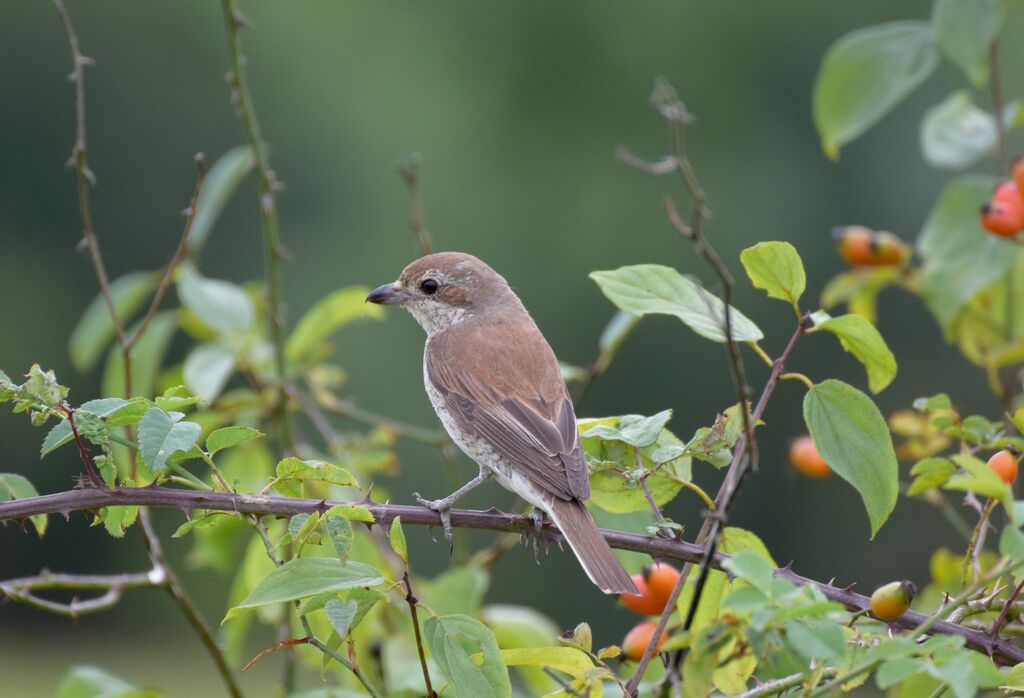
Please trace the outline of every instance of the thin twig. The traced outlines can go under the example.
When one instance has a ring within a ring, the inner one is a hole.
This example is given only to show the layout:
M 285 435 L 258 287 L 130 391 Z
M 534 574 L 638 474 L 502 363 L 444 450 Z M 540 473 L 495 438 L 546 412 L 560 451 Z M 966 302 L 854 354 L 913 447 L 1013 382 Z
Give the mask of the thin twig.
M 40 609 L 74 618 L 84 614 L 109 609 L 121 600 L 124 589 L 157 586 L 162 584 L 162 574 L 155 568 L 148 572 L 107 575 L 86 575 L 53 573 L 43 569 L 37 576 L 0 581 L 0 593 L 11 599 Z M 104 590 L 103 595 L 85 600 L 80 600 L 76 597 L 66 604 L 39 597 L 32 591 L 53 589 L 78 590 Z
M 419 188 L 419 166 L 422 160 L 421 154 L 415 151 L 398 163 L 396 169 L 406 186 L 408 192 L 410 209 L 409 220 L 410 228 L 416 236 L 420 254 L 426 256 L 435 251 L 431 235 L 427 224 L 422 197 Z
M 413 592 L 407 564 L 403 570 L 403 582 L 406 588 L 406 594 L 405 599 L 410 609 L 420 663 L 428 698 L 436 698 L 437 694 L 432 687 L 424 650 L 418 618 L 418 613 L 417 608 L 419 601 Z
M 998 501 L 990 498 L 986 503 L 972 532 L 964 558 L 961 573 L 961 587 L 966 587 L 970 570 L 974 569 L 976 579 L 980 576 L 980 553 L 984 543 L 985 531 L 991 513 Z
M 785 677 L 768 681 L 752 689 L 737 695 L 736 698 L 764 698 L 771 696 L 778 695 L 792 688 L 800 686 L 807 678 L 807 674 L 802 672 Z M 833 668 L 825 668 L 821 670 L 822 674 L 822 678 L 831 678 L 836 675 L 837 670 Z
M 278 434 L 284 452 L 294 452 L 294 444 L 288 402 L 284 354 L 284 322 L 281 292 L 279 262 L 283 249 L 280 241 L 275 194 L 280 185 L 270 164 L 268 151 L 260 130 L 249 87 L 238 35 L 239 30 L 249 24 L 233 0 L 222 0 L 231 70 L 228 80 L 233 87 L 232 97 L 238 108 L 240 120 L 255 156 L 260 188 L 260 207 L 263 229 L 268 321 L 270 327 L 277 384 L 277 403 L 275 411 Z
M 998 638 L 1001 630 L 1006 623 L 1010 609 L 1012 608 L 1024 587 L 1024 579 L 1017 586 L 1008 598 L 1003 606 L 999 615 L 991 630 L 991 634 L 993 638 Z
M 141 507 L 138 514 L 140 526 L 154 568 L 161 571 L 163 578 L 163 586 L 178 606 L 200 639 L 215 664 L 229 694 L 234 698 L 239 698 L 243 695 L 228 664 L 223 652 L 207 623 L 196 605 L 185 591 L 172 568 L 167 564 L 159 539 L 152 526 L 149 509 Z
M 142 336 L 151 321 L 159 309 L 172 281 L 174 271 L 179 264 L 184 259 L 191 230 L 197 214 L 197 203 L 202 190 L 207 172 L 205 158 L 202 153 L 197 153 L 194 158 L 198 169 L 197 179 L 189 205 L 183 231 L 176 249 L 166 268 L 149 306 L 141 321 L 130 338 L 122 341 L 121 346 L 126 355 Z
M 208 510 L 287 517 L 302 513 L 324 512 L 336 505 L 353 503 L 318 499 L 197 491 L 157 486 L 110 489 L 104 491 L 93 489 L 68 491 L 0 503 L 0 521 L 22 519 L 41 514 L 58 514 L 69 516 L 72 511 L 93 510 L 106 506 L 131 505 L 173 508 L 181 511 Z M 654 558 L 692 563 L 701 562 L 707 553 L 704 547 L 680 540 L 602 529 L 602 534 L 611 547 L 644 554 Z M 451 511 L 452 527 L 519 533 L 534 529 L 535 522 L 530 516 L 456 509 Z M 1024 650 L 1006 641 L 947 622 L 937 622 L 930 631 L 962 636 L 968 645 L 980 651 L 991 653 L 1005 663 L 1024 663 Z M 377 524 L 386 527 L 398 516 L 405 525 L 441 526 L 439 513 L 419 506 L 384 504 L 364 500 L 358 503 L 369 511 Z M 870 599 L 847 588 L 840 588 L 804 577 L 787 567 L 775 570 L 775 575 L 799 585 L 815 585 L 827 599 L 834 601 L 855 612 L 870 607 Z M 913 628 L 927 619 L 923 614 L 909 611 L 892 622 L 899 627 Z M 556 543 L 563 539 L 557 528 L 546 522 L 542 535 Z M 717 569 L 730 558 L 727 554 L 716 553 L 712 563 Z

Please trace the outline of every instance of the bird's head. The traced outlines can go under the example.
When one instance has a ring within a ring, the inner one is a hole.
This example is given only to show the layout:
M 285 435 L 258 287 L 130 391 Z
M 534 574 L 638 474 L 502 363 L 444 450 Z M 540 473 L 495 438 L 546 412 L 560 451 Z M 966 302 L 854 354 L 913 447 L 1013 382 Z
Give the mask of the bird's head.
M 485 263 L 470 254 L 454 252 L 442 252 L 421 257 L 407 266 L 396 281 L 376 288 L 365 298 L 368 302 L 399 305 L 408 310 L 429 335 L 433 334 L 470 317 L 477 317 L 495 311 L 522 309 L 522 305 L 505 280 Z

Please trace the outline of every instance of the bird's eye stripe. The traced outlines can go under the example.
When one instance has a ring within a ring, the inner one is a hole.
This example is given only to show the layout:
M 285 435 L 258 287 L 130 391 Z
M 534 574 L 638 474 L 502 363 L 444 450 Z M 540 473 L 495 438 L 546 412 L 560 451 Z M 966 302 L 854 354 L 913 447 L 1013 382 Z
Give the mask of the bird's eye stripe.
M 421 290 L 428 295 L 430 295 L 436 292 L 439 286 L 438 282 L 433 279 L 426 279 L 421 282 L 420 287 Z

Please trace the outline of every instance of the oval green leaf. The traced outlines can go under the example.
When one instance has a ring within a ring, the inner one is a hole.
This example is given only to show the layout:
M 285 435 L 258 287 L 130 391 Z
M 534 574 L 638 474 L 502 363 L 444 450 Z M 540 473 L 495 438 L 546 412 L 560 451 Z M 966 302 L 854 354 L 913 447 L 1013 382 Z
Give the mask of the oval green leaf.
M 231 426 L 218 429 L 212 432 L 206 440 L 206 448 L 211 456 L 221 450 L 235 446 L 257 438 L 261 438 L 264 434 L 256 429 L 250 427 L 240 426 Z
M 313 354 L 325 339 L 344 326 L 360 318 L 381 319 L 385 313 L 382 306 L 364 302 L 370 288 L 357 286 L 340 289 L 330 294 L 319 301 L 304 314 L 288 338 L 285 348 L 285 355 L 292 360 L 300 360 Z
M 98 294 L 88 306 L 69 337 L 69 351 L 71 360 L 76 369 L 83 372 L 92 368 L 116 333 L 104 294 Z M 110 292 L 117 315 L 122 323 L 126 322 L 137 309 L 154 293 L 160 277 L 152 272 L 132 272 L 110 282 Z
M 852 386 L 837 380 L 826 380 L 810 389 L 805 397 L 803 406 L 804 418 L 815 445 L 832 470 L 849 483 L 859 492 L 868 514 L 872 538 L 889 517 L 896 503 L 898 492 L 898 466 L 887 424 L 877 407 L 869 397 Z
M 194 255 L 199 251 L 212 231 L 214 225 L 221 212 L 247 174 L 253 170 L 255 159 L 251 146 L 238 146 L 219 157 L 210 168 L 197 201 L 196 211 L 187 245 L 190 253 Z
M 952 170 L 961 170 L 975 163 L 994 148 L 997 138 L 997 125 L 993 116 L 975 105 L 968 91 L 962 90 L 952 94 L 926 112 L 922 121 L 920 136 L 922 152 L 925 160 L 934 167 Z
M 864 366 L 867 373 L 870 390 L 877 394 L 890 384 L 897 374 L 897 365 L 895 357 L 878 331 L 868 320 L 859 315 L 848 314 L 823 321 L 817 328 L 827 331 L 838 337 L 843 348 L 857 358 Z
M 424 638 L 429 647 L 433 658 L 458 698 L 510 698 L 512 693 L 508 670 L 503 660 L 493 633 L 484 624 L 466 615 L 456 614 L 429 618 L 423 623 Z M 478 653 L 482 654 L 482 664 L 478 664 L 470 657 Z
M 766 291 L 768 296 L 789 302 L 799 311 L 798 302 L 806 287 L 806 275 L 801 259 L 795 248 L 789 242 L 769 241 L 759 243 L 741 252 L 740 259 L 752 283 L 756 288 Z
M 599 286 L 604 294 L 620 309 L 634 315 L 665 314 L 676 316 L 700 336 L 719 342 L 725 341 L 724 324 L 724 302 L 669 266 L 642 264 L 623 267 L 609 271 L 595 271 L 589 275 Z M 759 341 L 764 335 L 755 324 L 735 308 L 730 309 L 730 322 L 733 339 L 737 341 Z
M 0 502 L 12 500 L 25 499 L 38 496 L 38 492 L 28 479 L 18 474 L 0 473 Z M 40 514 L 29 517 L 39 537 L 42 538 L 46 531 L 48 519 L 46 514 Z
M 900 21 L 866 28 L 847 34 L 830 47 L 825 56 L 815 82 L 813 100 L 814 120 L 826 154 L 833 159 L 838 157 L 839 148 L 857 138 L 879 121 L 898 103 L 925 80 L 937 68 L 938 58 L 935 36 L 930 23 L 921 21 Z
M 253 304 L 243 289 L 237 285 L 226 281 L 203 277 L 190 263 L 181 264 L 178 272 L 177 285 L 178 295 L 184 306 L 190 310 L 208 327 L 218 333 L 238 333 L 247 331 L 253 324 L 255 317 Z
M 325 592 L 361 587 L 374 587 L 385 581 L 376 569 L 368 565 L 353 561 L 343 564 L 336 558 L 298 558 L 289 561 L 274 570 L 260 581 L 242 602 L 229 610 L 224 620 L 228 620 L 250 609 L 270 604 L 287 602 Z
M 936 0 L 933 11 L 933 21 L 939 46 L 948 59 L 961 68 L 976 87 L 981 88 L 987 83 L 989 68 L 989 54 L 991 45 L 998 36 L 1005 18 L 1006 10 L 1004 0 Z
M 174 416 L 157 407 L 151 407 L 138 423 L 138 434 L 139 452 L 146 464 L 155 472 L 161 472 L 165 469 L 168 458 L 176 452 L 189 450 L 196 442 L 201 432 L 200 425 L 192 422 L 180 421 L 182 414 L 176 412 Z

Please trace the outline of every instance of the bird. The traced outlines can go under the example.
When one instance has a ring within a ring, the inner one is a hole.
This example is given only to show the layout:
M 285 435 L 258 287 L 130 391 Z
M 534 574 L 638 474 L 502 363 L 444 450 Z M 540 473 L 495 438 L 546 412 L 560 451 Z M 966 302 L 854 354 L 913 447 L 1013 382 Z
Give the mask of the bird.
M 551 517 L 593 583 L 608 594 L 638 594 L 637 588 L 602 536 L 585 504 L 590 494 L 589 470 L 581 445 L 573 404 L 553 351 L 517 295 L 504 278 L 475 256 L 459 252 L 440 252 L 420 257 L 407 266 L 396 281 L 375 288 L 365 301 L 405 308 L 426 332 L 423 363 L 426 393 L 444 428 L 463 452 L 479 466 L 479 475 L 445 498 L 429 501 L 415 494 L 418 503 L 440 513 L 450 541 L 450 509 L 458 499 L 492 477 L 501 485 Z

